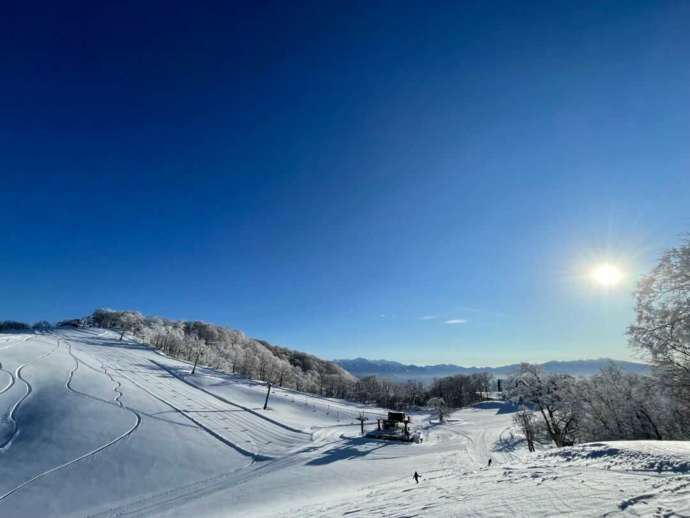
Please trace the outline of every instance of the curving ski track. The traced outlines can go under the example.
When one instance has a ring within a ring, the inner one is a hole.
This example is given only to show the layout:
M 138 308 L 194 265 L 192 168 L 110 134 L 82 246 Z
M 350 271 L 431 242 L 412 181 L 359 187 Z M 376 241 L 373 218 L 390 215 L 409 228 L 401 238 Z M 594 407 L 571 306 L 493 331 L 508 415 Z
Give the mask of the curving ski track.
M 115 383 L 114 392 L 118 393 L 113 401 L 121 408 L 130 412 L 135 416 L 135 423 L 126 431 L 110 441 L 76 458 L 37 474 L 10 490 L 0 495 L 0 503 L 8 497 L 37 480 L 92 456 L 115 444 L 121 440 L 129 436 L 140 426 L 142 419 L 139 413 L 123 405 L 120 399 L 123 395 L 119 389 L 121 384 L 115 381 L 111 375 L 104 368 L 104 373 L 109 379 Z M 75 366 L 70 372 L 64 386 L 70 391 L 83 397 L 93 398 L 99 400 L 88 394 L 83 393 L 71 387 L 71 382 L 75 373 L 78 369 L 80 362 L 92 369 L 96 369 L 78 359 L 71 349 L 71 344 L 68 340 L 63 340 L 67 343 L 69 355 L 75 360 Z M 17 369 L 17 376 L 26 383 L 29 390 L 25 396 L 16 404 L 13 410 L 13 412 L 31 391 L 31 386 L 21 377 L 20 373 L 21 369 L 29 364 L 25 364 Z M 55 351 L 59 347 L 61 338 L 57 338 L 57 345 Z M 15 423 L 15 434 L 16 432 L 16 421 Z
M 124 433 L 107 443 L 76 458 L 38 474 L 5 493 L 0 496 L 0 502 L 29 484 L 41 478 L 80 461 L 94 455 L 103 450 L 109 447 L 128 436 L 138 427 L 141 421 L 141 417 L 138 417 L 137 422 L 134 426 Z
M 13 373 L 12 372 L 2 368 L 0 368 L 0 372 L 5 372 L 9 377 L 10 378 L 8 384 L 0 390 L 0 395 L 8 391 L 15 383 L 15 378 Z
M 33 390 L 31 385 L 27 380 L 22 377 L 22 372 L 24 368 L 54 353 L 59 347 L 59 342 L 57 342 L 56 347 L 50 351 L 32 360 L 17 367 L 10 386 L 4 389 L 4 391 L 8 390 L 15 383 L 15 379 L 22 381 L 25 385 L 26 389 L 25 393 L 15 403 L 12 407 L 10 412 L 8 418 L 12 426 L 12 431 L 10 435 L 0 446 L 0 451 L 5 450 L 12 442 L 16 436 L 18 429 L 16 418 L 16 413 L 22 403 L 26 400 Z

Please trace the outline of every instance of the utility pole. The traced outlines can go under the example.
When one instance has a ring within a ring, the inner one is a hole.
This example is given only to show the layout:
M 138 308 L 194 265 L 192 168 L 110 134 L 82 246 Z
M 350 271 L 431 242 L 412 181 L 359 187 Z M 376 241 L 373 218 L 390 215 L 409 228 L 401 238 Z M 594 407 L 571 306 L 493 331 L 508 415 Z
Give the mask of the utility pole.
M 267 408 L 268 403 L 271 390 L 271 383 L 269 382 L 268 381 L 267 386 L 268 388 L 264 406 L 263 407 L 264 410 L 268 409 Z
M 197 350 L 197 356 L 196 354 L 194 365 L 192 370 L 191 375 L 194 375 L 195 374 L 195 370 L 197 366 L 198 361 L 201 353 L 200 349 L 198 352 Z
M 365 432 L 364 429 L 364 423 L 369 419 L 362 414 L 360 414 L 360 416 L 356 419 L 360 421 L 361 429 L 361 433 L 363 436 Z
M 192 370 L 191 375 L 195 374 L 196 367 L 201 355 L 204 353 L 204 347 L 219 343 L 216 341 L 210 341 L 206 342 L 202 339 L 197 338 L 194 342 L 195 344 L 194 348 L 196 349 L 197 353 L 195 359 L 194 365 Z

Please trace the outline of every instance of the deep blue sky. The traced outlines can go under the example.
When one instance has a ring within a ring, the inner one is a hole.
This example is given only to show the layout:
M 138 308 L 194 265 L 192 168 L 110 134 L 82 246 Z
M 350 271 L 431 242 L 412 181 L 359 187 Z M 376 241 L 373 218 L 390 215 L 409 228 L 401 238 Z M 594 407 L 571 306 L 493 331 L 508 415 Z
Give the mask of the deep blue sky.
M 51 320 L 87 314 L 99 305 L 176 318 L 203 319 L 245 330 L 248 334 L 330 358 L 361 356 L 425 363 L 490 364 L 604 356 L 631 357 L 623 334 L 632 317 L 632 291 L 635 279 L 690 228 L 690 5 L 686 2 L 477 2 L 380 2 L 248 3 L 101 2 L 4 5 L 0 26 L 0 319 Z M 621 263 L 627 274 L 624 284 L 606 292 L 583 278 L 593 264 L 605 260 Z

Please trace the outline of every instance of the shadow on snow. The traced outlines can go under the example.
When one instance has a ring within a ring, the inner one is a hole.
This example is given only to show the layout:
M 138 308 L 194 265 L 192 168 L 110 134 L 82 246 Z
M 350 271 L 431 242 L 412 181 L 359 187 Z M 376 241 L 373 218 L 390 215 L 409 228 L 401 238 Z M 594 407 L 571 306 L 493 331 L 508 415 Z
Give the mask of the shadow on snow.
M 358 459 L 366 456 L 373 452 L 391 445 L 381 441 L 374 441 L 363 437 L 357 438 L 350 439 L 341 446 L 337 446 L 325 451 L 320 457 L 311 460 L 305 465 L 325 465 L 344 460 L 349 460 Z

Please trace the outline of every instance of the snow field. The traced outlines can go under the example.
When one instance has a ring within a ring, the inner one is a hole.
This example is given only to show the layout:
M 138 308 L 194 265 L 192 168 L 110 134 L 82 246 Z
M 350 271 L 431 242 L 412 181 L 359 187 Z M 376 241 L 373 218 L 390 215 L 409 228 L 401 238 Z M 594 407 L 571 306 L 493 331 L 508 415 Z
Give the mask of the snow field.
M 601 442 L 528 453 L 522 438 L 512 426 L 513 406 L 493 400 L 454 413 L 441 425 L 426 414 L 413 415 L 413 422 L 425 429 L 423 444 L 403 444 L 360 437 L 358 417 L 362 412 L 370 417 L 370 427 L 385 410 L 273 387 L 268 411 L 263 409 L 267 385 L 200 367 L 192 377 L 190 364 L 173 360 L 135 341 L 119 341 L 119 335 L 104 330 L 61 330 L 51 334 L 0 335 L 0 516 L 24 517 L 47 516 L 231 516 L 235 517 L 410 516 L 508 516 L 690 516 L 690 444 L 676 441 Z M 411 479 L 414 470 L 422 475 L 419 486 Z

